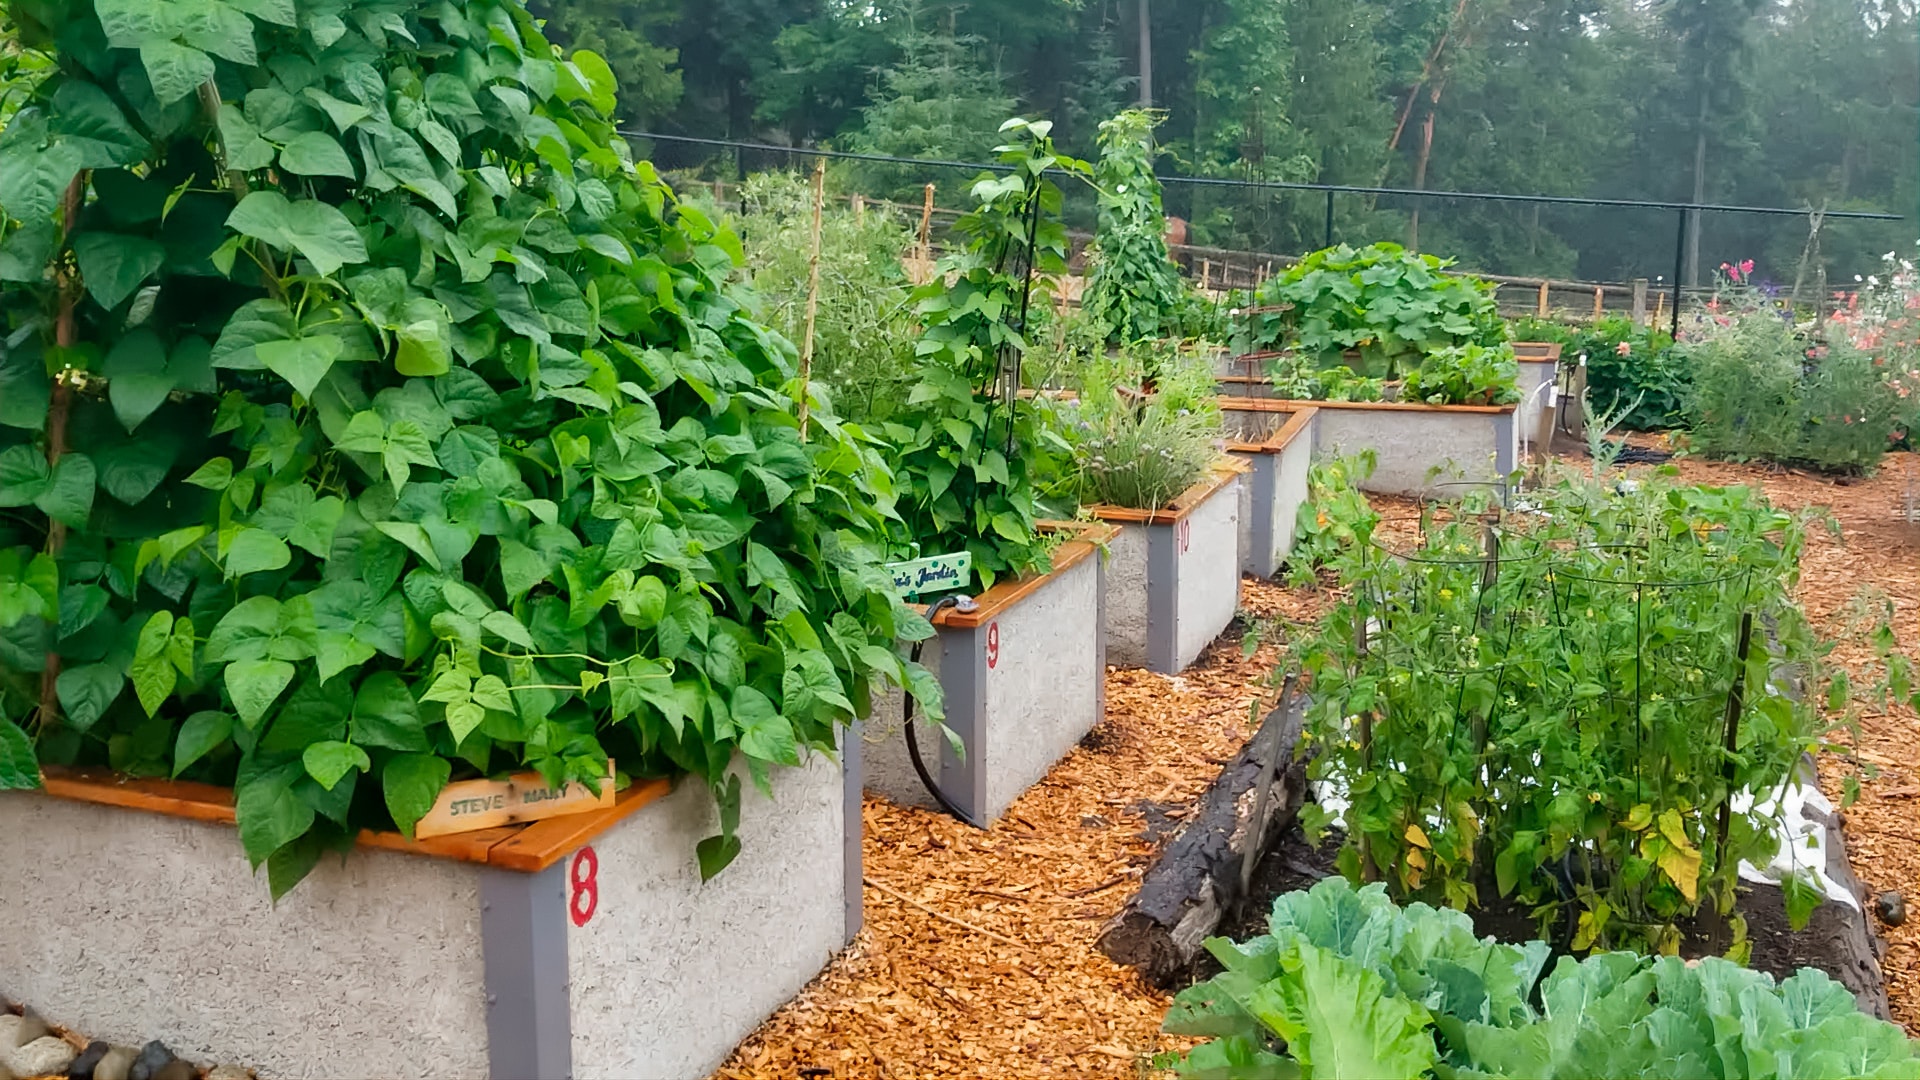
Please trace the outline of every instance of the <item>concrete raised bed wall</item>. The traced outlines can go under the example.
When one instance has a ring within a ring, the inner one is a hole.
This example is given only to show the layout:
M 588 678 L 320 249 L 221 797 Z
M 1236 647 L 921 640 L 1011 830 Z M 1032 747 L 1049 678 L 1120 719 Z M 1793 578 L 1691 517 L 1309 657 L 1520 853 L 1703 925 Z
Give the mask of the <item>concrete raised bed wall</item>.
M 1550 445 L 1557 402 L 1554 389 L 1562 348 L 1560 343 L 1523 342 L 1514 345 L 1519 371 L 1517 385 L 1521 398 L 1516 414 L 1523 452 L 1533 456 L 1545 456 Z
M 1267 408 L 1264 402 L 1224 397 L 1220 400 L 1228 453 L 1247 464 L 1249 470 L 1240 486 L 1240 563 L 1242 572 L 1263 578 L 1272 578 L 1289 556 L 1299 510 L 1306 500 L 1313 447 L 1312 428 L 1318 411 L 1313 406 L 1289 412 Z
M 1358 485 L 1367 492 L 1417 497 L 1459 495 L 1461 483 L 1501 483 L 1518 465 L 1516 406 L 1436 406 L 1406 403 L 1289 402 L 1282 403 L 1288 408 L 1318 407 L 1313 429 L 1316 457 L 1348 457 L 1371 448 L 1378 459 L 1374 473 Z
M 415 843 L 367 833 L 345 861 L 330 857 L 275 907 L 264 876 L 251 873 L 232 826 L 231 792 L 202 785 L 75 775 L 49 776 L 49 791 L 0 794 L 0 823 L 9 835 L 34 838 L 35 856 L 0 882 L 0 984 L 53 1020 L 98 1038 L 135 1045 L 157 1033 L 186 1058 L 244 1061 L 264 1076 L 563 1078 L 705 1075 L 821 970 L 857 927 L 859 895 L 846 893 L 848 847 L 857 865 L 859 817 L 847 817 L 843 769 L 824 757 L 776 774 L 771 802 L 745 779 L 738 859 L 702 886 L 693 847 L 719 827 L 704 784 L 637 783 L 609 810 Z
M 977 598 L 975 611 L 944 610 L 934 620 L 938 636 L 927 644 L 920 660 L 943 684 L 947 725 L 959 735 L 967 753 L 956 756 L 944 735 L 923 719 L 916 719 L 916 735 L 926 766 L 947 797 L 979 825 L 991 824 L 1103 718 L 1106 659 L 1102 631 L 1106 568 L 1100 550 L 1117 532 L 1106 526 L 1081 526 L 1054 553 L 1051 573 L 998 584 Z M 898 689 L 875 694 L 872 714 L 863 725 L 862 751 L 865 789 L 905 805 L 938 807 L 913 768 L 902 729 L 904 702 Z
M 1122 667 L 1141 667 L 1172 675 L 1189 667 L 1235 616 L 1239 599 L 1241 494 L 1248 466 L 1230 457 L 1221 460 L 1206 479 L 1188 489 L 1165 508 L 1153 511 L 1107 506 L 1090 508 L 1095 517 L 1120 527 L 1120 534 L 1111 542 L 1107 584 L 1106 647 L 1109 662 Z

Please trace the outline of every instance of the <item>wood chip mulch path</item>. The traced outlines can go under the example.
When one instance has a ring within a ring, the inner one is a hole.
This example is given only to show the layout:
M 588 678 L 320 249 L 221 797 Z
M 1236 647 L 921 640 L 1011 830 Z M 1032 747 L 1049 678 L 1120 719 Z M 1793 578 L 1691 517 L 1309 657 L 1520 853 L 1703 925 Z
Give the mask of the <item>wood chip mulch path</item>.
M 942 815 L 869 797 L 865 806 L 865 932 L 802 995 L 763 1025 L 715 1075 L 723 1078 L 1134 1077 L 1159 1051 L 1183 1046 L 1157 1030 L 1170 1000 L 1094 949 L 1095 936 L 1133 891 L 1156 850 L 1248 737 L 1253 703 L 1269 699 L 1280 634 L 1267 620 L 1308 618 L 1313 599 L 1249 580 L 1242 603 L 1263 627 L 1254 657 L 1243 657 L 1237 630 L 1216 643 L 1195 667 L 1175 678 L 1130 669 L 1109 671 L 1107 718 L 991 829 L 979 832 Z
M 767 1021 L 714 1076 L 718 1078 L 1137 1077 L 1150 1073 L 1153 1055 L 1187 1045 L 1157 1030 L 1170 1000 L 1094 949 L 1095 936 L 1131 893 L 1156 850 L 1247 737 L 1254 705 L 1269 700 L 1286 624 L 1313 618 L 1325 595 L 1248 580 L 1243 591 L 1244 622 L 1258 626 L 1258 650 L 1245 658 L 1236 628 L 1179 678 L 1126 669 L 1108 672 L 1108 718 L 989 831 L 975 831 L 944 816 L 869 797 L 865 805 L 866 931 L 797 998 Z M 1837 637 L 1848 627 L 1864 588 L 1893 601 L 1898 645 L 1920 663 L 1920 524 L 1899 520 L 1910 500 L 1920 506 L 1920 457 L 1892 455 L 1873 478 L 1843 481 L 1793 471 L 1680 458 L 1675 464 L 1688 482 L 1759 485 L 1782 508 L 1828 507 L 1843 527 L 1840 539 L 1814 529 L 1803 563 L 1800 599 L 1821 630 Z M 1821 780 L 1837 803 L 1845 776 L 1859 775 L 1863 797 L 1845 815 L 1853 869 L 1872 890 L 1903 889 L 1920 904 L 1920 718 L 1905 706 L 1863 715 L 1859 740 L 1841 735 L 1851 753 L 1823 758 Z M 1895 1019 L 1920 1036 L 1920 918 L 1894 930 L 1874 924 L 1890 943 L 1884 965 Z M 1840 663 L 1863 667 L 1871 650 L 1844 643 L 1833 654 Z M 1390 522 L 1414 511 L 1410 502 L 1375 499 Z

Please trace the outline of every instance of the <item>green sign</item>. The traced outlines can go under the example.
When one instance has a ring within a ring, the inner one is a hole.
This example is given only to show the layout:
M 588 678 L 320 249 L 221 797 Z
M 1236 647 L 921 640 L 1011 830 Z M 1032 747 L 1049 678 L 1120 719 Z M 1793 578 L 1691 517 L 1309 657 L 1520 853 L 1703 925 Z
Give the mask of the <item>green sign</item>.
M 905 562 L 887 564 L 896 592 L 904 599 L 913 599 L 925 594 L 965 589 L 971 581 L 971 555 L 968 551 L 952 554 L 931 556 Z

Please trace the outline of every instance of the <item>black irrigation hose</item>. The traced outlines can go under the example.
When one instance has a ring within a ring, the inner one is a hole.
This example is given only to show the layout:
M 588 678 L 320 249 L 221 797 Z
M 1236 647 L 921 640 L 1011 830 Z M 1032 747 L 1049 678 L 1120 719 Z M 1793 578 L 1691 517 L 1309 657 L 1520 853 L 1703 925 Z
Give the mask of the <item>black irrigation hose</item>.
M 925 788 L 943 810 L 956 819 L 975 828 L 986 828 L 957 806 L 936 783 L 924 761 L 913 720 L 916 702 L 910 691 L 903 686 L 904 714 L 903 718 L 907 745 L 913 766 Z M 956 596 L 946 596 L 935 602 L 926 613 L 929 622 L 948 606 L 960 606 L 961 600 Z M 911 652 L 911 660 L 917 664 L 923 652 L 924 641 L 914 643 Z

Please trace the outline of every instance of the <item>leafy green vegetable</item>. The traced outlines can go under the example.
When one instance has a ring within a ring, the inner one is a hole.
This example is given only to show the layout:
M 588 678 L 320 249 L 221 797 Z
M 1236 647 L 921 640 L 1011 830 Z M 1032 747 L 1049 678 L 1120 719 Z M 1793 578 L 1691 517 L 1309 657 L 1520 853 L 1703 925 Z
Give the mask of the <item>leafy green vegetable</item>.
M 1562 959 L 1541 979 L 1549 946 L 1538 940 L 1517 947 L 1475 937 L 1466 916 L 1417 903 L 1398 909 L 1379 883 L 1357 890 L 1338 876 L 1275 899 L 1270 934 L 1237 946 L 1221 938 L 1206 943 L 1227 970 L 1179 994 L 1164 1023 L 1168 1032 L 1210 1038 L 1173 1064 L 1178 1075 L 1226 1080 L 1270 1080 L 1275 1077 L 1512 1078 L 1555 1080 L 1598 1076 L 1731 1080 L 1752 1077 L 1920 1077 L 1920 1047 L 1895 1026 L 1859 1012 L 1850 991 L 1818 970 L 1806 968 L 1782 983 L 1719 958 L 1689 962 L 1617 952 Z

